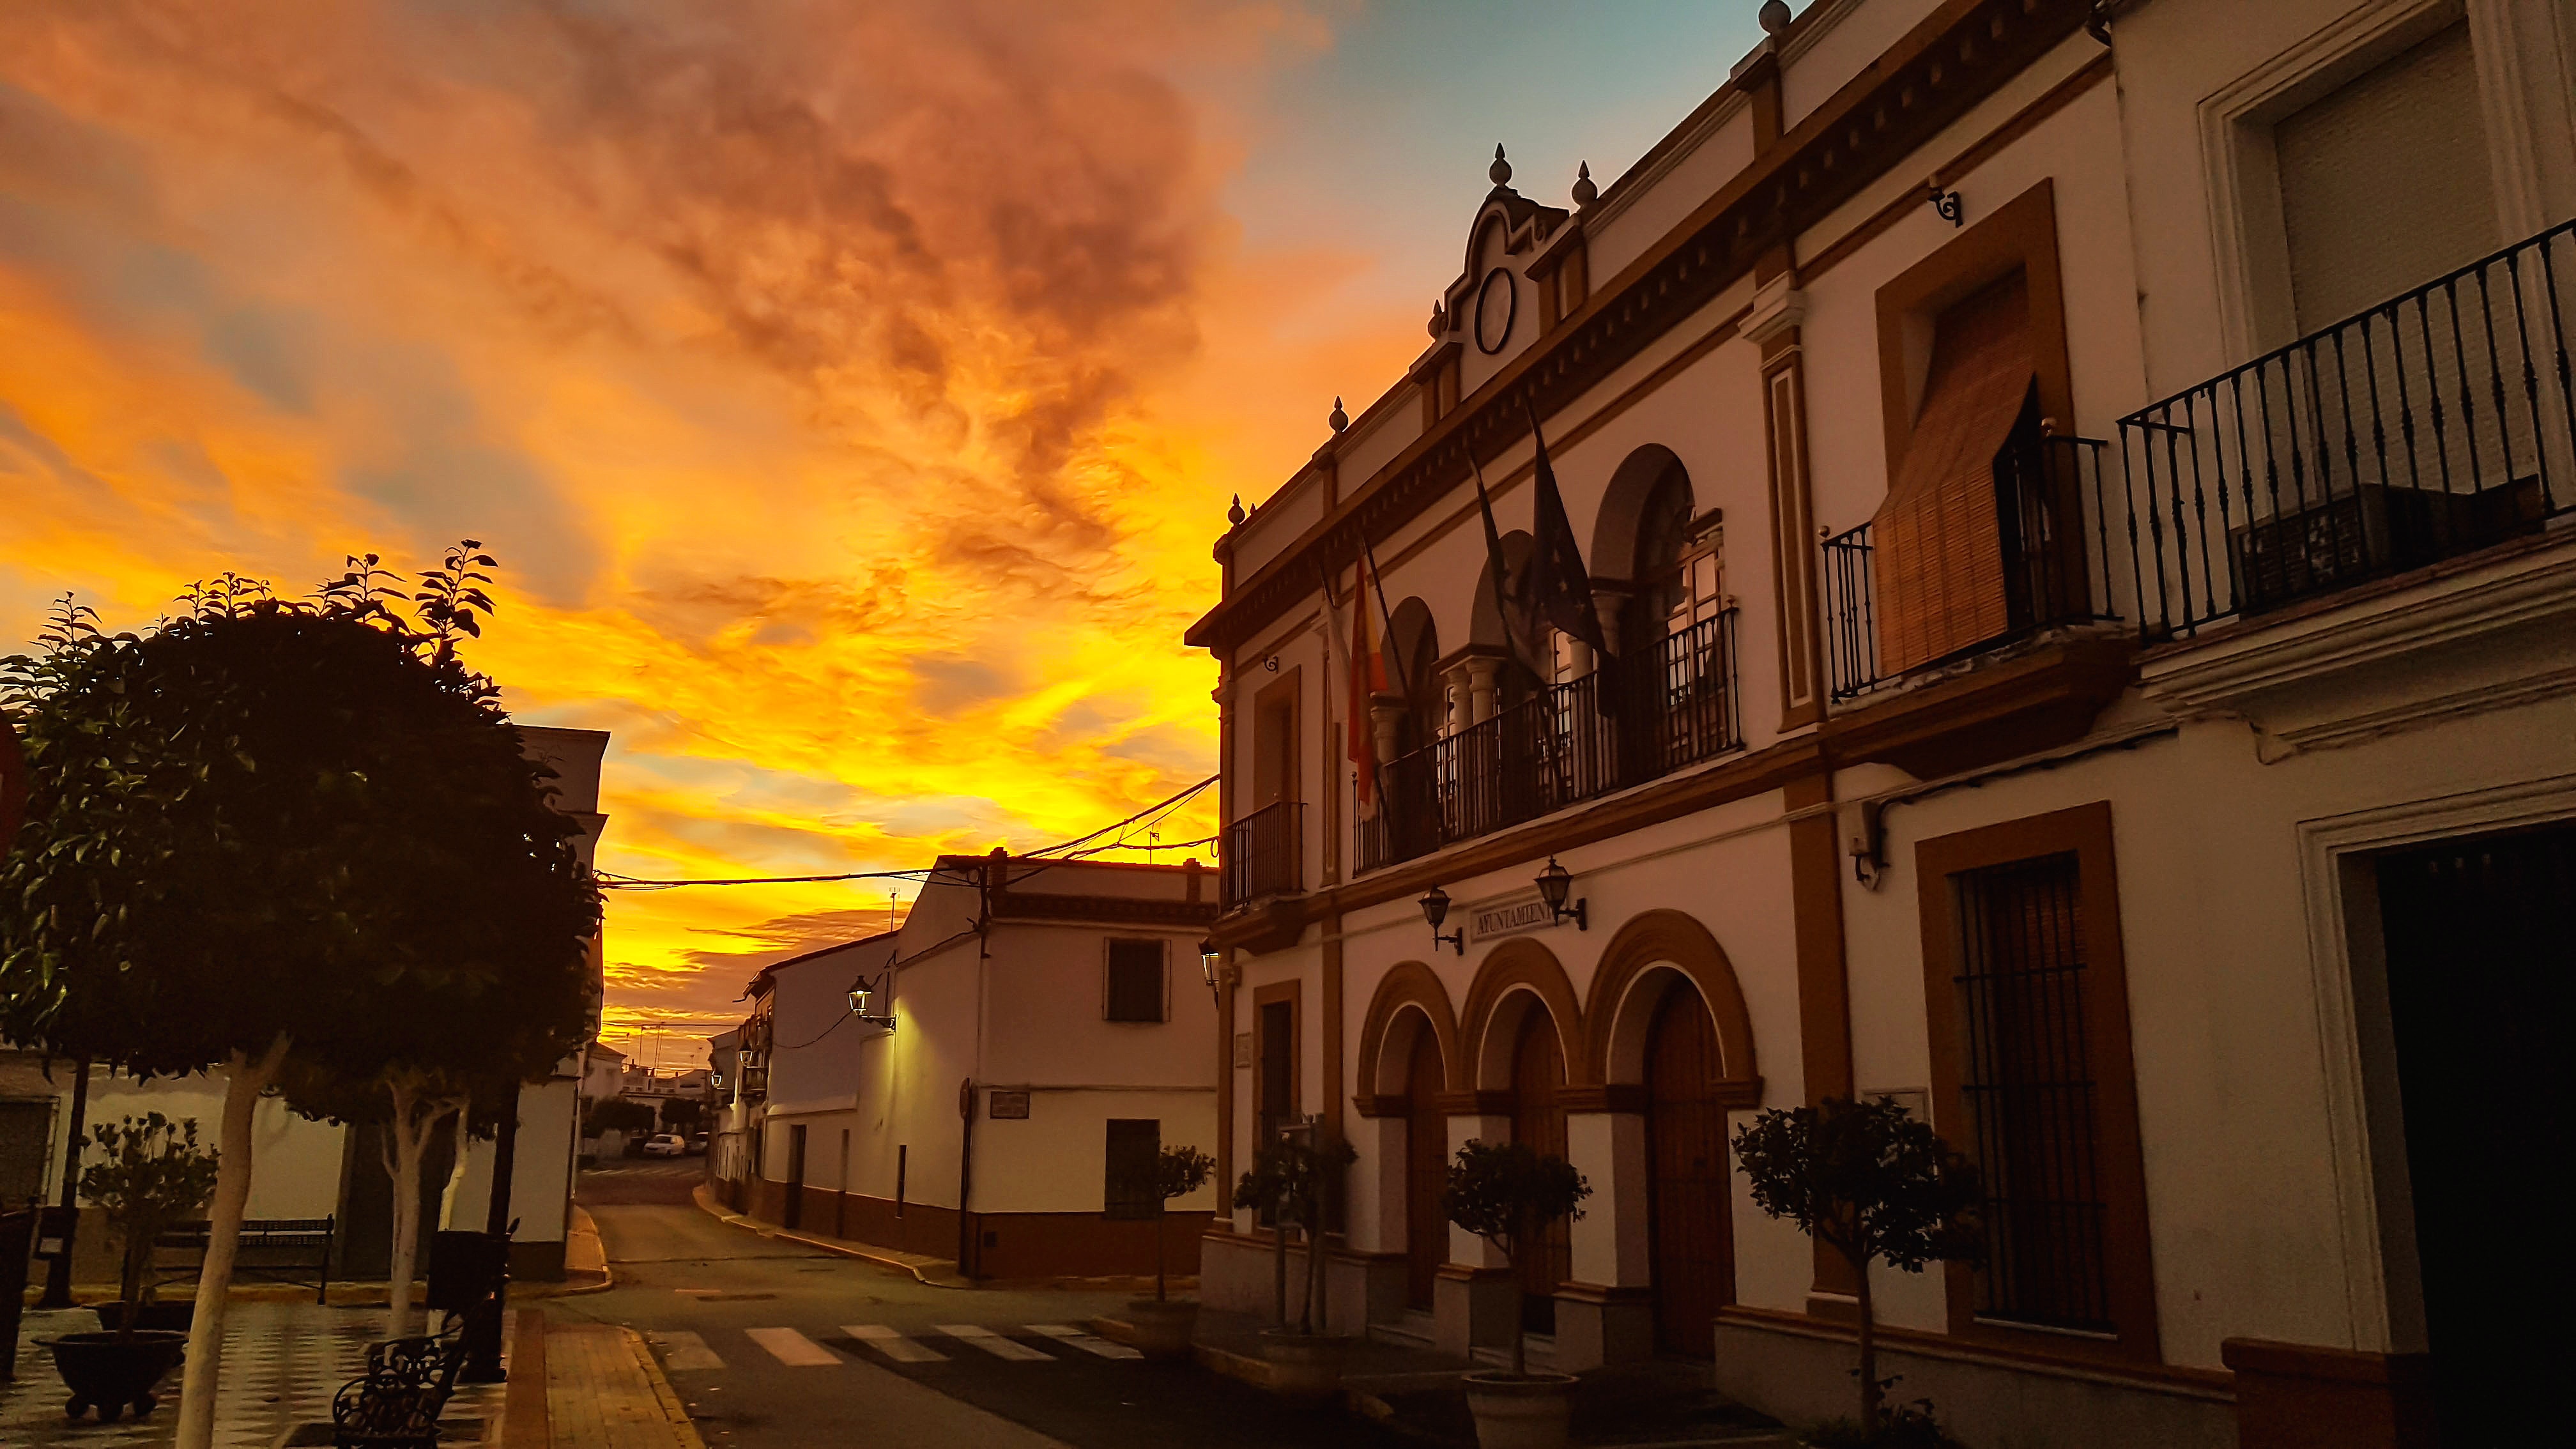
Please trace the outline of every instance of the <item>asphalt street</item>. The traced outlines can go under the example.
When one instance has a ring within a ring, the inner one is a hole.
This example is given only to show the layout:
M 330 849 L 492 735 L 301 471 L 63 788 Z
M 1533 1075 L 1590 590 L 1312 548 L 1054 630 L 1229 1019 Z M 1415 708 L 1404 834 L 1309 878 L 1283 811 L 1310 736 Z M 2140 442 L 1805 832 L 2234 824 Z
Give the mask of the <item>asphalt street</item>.
M 1413 1443 L 1336 1408 L 1302 1407 L 1190 1364 L 1151 1363 L 1082 1330 L 1086 1320 L 1122 1306 L 1125 1294 L 1039 1289 L 946 1289 L 921 1284 L 909 1274 L 762 1236 L 715 1220 L 687 1201 L 702 1169 L 698 1158 L 673 1162 L 623 1162 L 583 1175 L 578 1196 L 599 1224 L 617 1284 L 607 1292 L 555 1300 L 551 1313 L 630 1326 L 644 1333 L 712 1449 L 806 1449 L 810 1446 L 971 1446 L 975 1449 L 1194 1449 L 1198 1446 L 1348 1446 L 1370 1449 Z

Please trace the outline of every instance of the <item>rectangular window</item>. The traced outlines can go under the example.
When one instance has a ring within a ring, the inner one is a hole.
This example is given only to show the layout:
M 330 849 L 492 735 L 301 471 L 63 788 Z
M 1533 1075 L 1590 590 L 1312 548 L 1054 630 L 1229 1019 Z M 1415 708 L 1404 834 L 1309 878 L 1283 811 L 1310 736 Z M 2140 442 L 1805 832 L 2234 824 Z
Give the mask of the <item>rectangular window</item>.
M 2094 1070 L 2087 1044 L 2087 970 L 2077 856 L 2064 853 L 1954 875 L 1961 931 L 1959 971 L 1954 979 L 1960 1027 L 1960 1089 L 1968 1113 L 1969 1151 L 1984 1173 L 1987 1254 L 1977 1278 L 1977 1315 L 1990 1320 L 2098 1332 L 2110 1330 L 2103 1193 L 2098 1163 Z
M 1155 940 L 1113 940 L 1108 943 L 1108 953 L 1105 1019 L 1115 1022 L 1159 1023 L 1165 1020 L 1165 943 Z
M 1977 1266 L 1954 1262 L 1946 1270 L 1950 1333 L 1965 1339 L 2027 1347 L 2034 1331 L 2046 1334 L 2052 1351 L 2117 1361 L 2154 1362 L 2159 1359 L 2152 1251 L 2145 1198 L 2111 806 L 2095 803 L 1924 840 L 1916 846 L 1932 1082 L 1930 1107 L 1936 1131 L 1980 1169 L 1985 1254 Z
M 1114 1219 L 1148 1219 L 1161 1215 L 1162 1203 L 1155 1180 L 1160 1144 L 1158 1119 L 1109 1119 L 1106 1124 L 1104 1216 Z

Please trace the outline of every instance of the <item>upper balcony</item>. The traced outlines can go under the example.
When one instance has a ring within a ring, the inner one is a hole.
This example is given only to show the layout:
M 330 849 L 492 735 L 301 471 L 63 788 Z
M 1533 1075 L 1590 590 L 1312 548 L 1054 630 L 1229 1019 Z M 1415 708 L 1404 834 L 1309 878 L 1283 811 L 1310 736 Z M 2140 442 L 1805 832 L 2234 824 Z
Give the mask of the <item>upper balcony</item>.
M 2571 392 L 2570 340 L 2576 325 L 2576 222 L 2558 226 L 2125 417 L 2119 422 L 2130 492 L 2127 528 L 2141 629 L 2149 640 L 2187 639 L 2226 622 L 2247 621 L 2541 531 L 2576 504 L 2576 392 Z
M 1735 667 L 1735 612 L 1729 608 L 1639 650 L 1608 660 L 1586 677 L 1548 687 L 1484 720 L 1389 761 L 1379 771 L 1377 809 L 1358 828 L 1358 868 L 1365 872 L 1407 860 L 1648 781 L 1742 745 Z
M 1265 897 L 1292 894 L 1303 891 L 1304 831 L 1304 803 L 1284 799 L 1258 809 L 1231 824 L 1224 835 L 1222 853 L 1222 904 L 1226 911 Z

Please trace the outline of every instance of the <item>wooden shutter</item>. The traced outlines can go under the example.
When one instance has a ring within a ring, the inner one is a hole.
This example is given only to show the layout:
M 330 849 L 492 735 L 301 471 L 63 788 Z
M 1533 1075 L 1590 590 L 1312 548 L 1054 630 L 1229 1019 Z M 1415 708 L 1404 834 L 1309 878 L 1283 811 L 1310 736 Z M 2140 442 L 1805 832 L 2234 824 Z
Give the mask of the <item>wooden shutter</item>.
M 1158 940 L 1111 940 L 1109 946 L 1105 1019 L 1120 1022 L 1160 1022 L 1164 1020 L 1164 943 Z
M 1115 1219 L 1155 1218 L 1162 1213 L 1162 1201 L 1156 1189 L 1156 1164 L 1160 1148 L 1158 1119 L 1108 1119 L 1106 1125 L 1104 1216 Z
M 2003 634 L 2011 625 L 1993 464 L 2034 392 L 2036 378 L 2025 274 L 2017 271 L 1940 314 L 1922 403 L 1887 497 L 1874 520 L 1881 669 L 1892 676 Z

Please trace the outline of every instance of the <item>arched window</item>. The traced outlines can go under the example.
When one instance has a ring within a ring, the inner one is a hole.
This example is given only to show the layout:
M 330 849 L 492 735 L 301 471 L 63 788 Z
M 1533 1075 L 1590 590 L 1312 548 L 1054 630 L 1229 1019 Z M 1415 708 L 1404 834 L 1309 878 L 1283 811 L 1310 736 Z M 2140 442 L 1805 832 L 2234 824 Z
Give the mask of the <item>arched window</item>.
M 1622 651 L 1650 646 L 1715 615 L 1724 606 L 1719 555 L 1720 530 L 1715 512 L 1697 518 L 1688 475 L 1676 461 L 1659 476 L 1639 516 L 1631 578 L 1633 589 L 1621 630 Z

